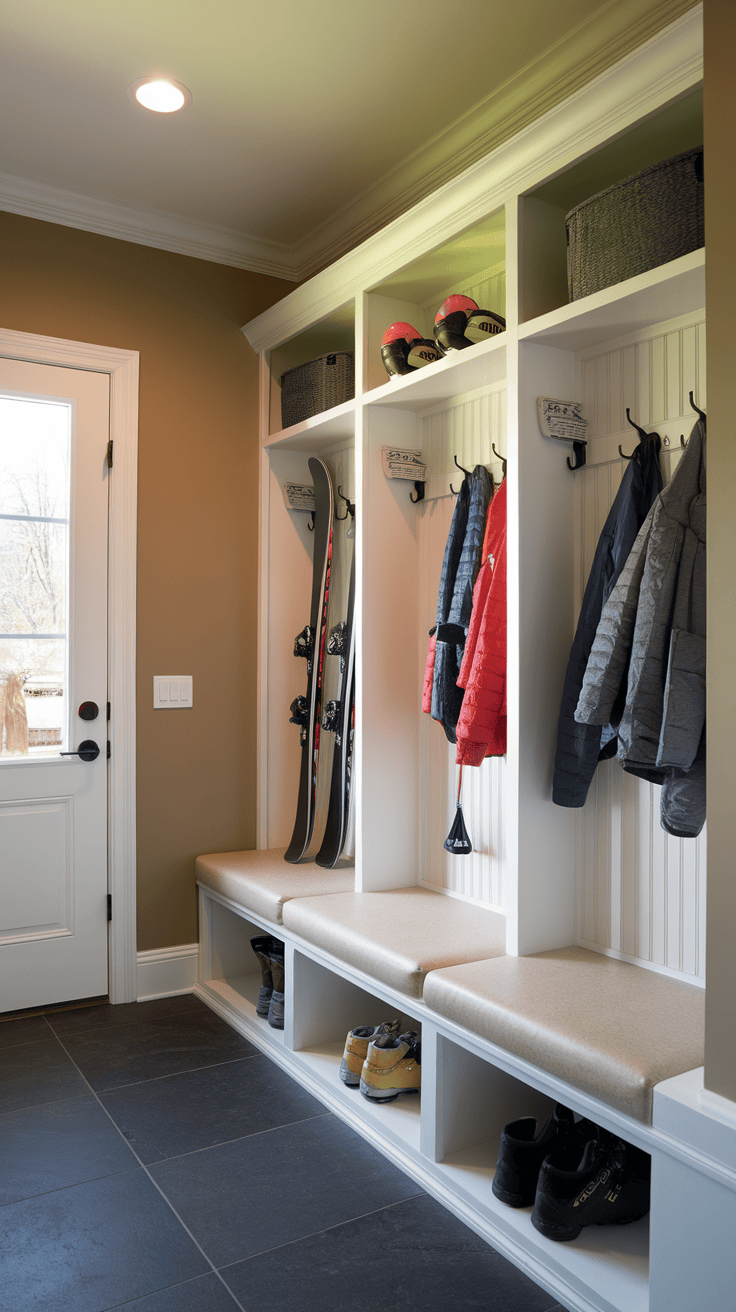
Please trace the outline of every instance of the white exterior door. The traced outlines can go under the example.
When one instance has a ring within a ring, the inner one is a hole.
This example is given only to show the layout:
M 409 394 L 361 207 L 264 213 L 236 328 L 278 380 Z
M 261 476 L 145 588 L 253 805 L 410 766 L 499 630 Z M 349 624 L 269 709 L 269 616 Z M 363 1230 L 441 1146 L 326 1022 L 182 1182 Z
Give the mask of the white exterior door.
M 107 611 L 109 375 L 0 358 L 0 1012 L 107 993 Z M 87 741 L 100 750 L 95 760 L 73 755 Z

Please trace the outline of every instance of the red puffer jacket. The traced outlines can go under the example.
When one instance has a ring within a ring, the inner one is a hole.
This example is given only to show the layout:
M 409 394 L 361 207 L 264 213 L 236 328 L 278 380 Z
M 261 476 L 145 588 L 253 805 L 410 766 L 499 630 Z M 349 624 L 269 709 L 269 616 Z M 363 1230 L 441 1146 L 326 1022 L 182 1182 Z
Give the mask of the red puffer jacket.
M 462 664 L 457 682 L 465 691 L 457 732 L 456 763 L 478 767 L 485 756 L 498 756 L 506 754 L 507 705 L 506 700 L 507 621 L 506 608 L 506 483 L 505 479 L 489 505 L 483 549 L 483 562 L 475 584 L 471 620 Z

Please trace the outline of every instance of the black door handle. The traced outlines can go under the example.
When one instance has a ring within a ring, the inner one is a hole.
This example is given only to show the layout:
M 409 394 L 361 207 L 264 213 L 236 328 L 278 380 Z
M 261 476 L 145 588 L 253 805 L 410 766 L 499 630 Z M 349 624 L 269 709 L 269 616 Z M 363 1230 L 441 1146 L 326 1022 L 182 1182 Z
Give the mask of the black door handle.
M 79 756 L 82 760 L 90 762 L 95 760 L 100 752 L 98 745 L 92 740 L 84 740 L 77 751 L 67 752 L 61 752 L 60 756 L 70 756 L 75 755 Z

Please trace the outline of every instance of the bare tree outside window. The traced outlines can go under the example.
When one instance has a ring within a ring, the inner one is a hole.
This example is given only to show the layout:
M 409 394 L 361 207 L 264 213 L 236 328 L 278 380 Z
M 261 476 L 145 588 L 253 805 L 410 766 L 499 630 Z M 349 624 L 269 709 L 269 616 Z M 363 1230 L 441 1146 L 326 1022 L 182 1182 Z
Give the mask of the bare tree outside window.
M 0 402 L 0 756 L 42 753 L 62 745 L 66 654 L 69 495 L 69 406 L 1 397 Z

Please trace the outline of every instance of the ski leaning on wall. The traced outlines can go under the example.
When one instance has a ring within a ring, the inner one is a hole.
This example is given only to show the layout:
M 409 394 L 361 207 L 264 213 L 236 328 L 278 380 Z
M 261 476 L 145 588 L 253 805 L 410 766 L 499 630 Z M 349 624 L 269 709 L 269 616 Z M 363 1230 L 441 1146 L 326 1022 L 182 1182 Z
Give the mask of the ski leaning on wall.
M 315 819 L 317 778 L 321 727 L 326 628 L 332 555 L 334 498 L 330 474 L 324 462 L 312 456 L 308 462 L 314 485 L 315 499 L 313 574 L 310 617 L 309 623 L 295 640 L 294 655 L 307 659 L 307 692 L 292 701 L 290 721 L 300 727 L 301 761 L 297 807 L 293 834 L 285 855 L 287 862 L 298 863 L 310 844 Z
M 354 597 L 355 589 L 355 554 L 353 533 L 353 546 L 348 595 L 347 618 L 332 629 L 327 642 L 327 654 L 340 656 L 340 699 L 326 703 L 322 729 L 335 733 L 328 812 L 323 840 L 315 859 L 321 867 L 332 868 L 337 863 L 345 843 L 351 797 L 354 732 L 355 664 Z

